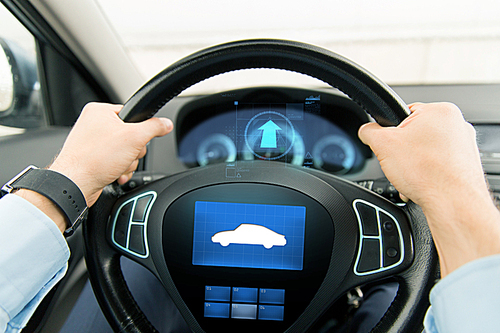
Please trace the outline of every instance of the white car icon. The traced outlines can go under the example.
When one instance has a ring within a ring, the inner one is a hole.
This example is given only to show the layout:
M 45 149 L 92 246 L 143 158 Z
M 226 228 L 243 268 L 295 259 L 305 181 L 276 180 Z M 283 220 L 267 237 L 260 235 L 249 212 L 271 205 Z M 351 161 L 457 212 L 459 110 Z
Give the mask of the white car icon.
M 236 229 L 218 232 L 211 237 L 212 243 L 220 243 L 220 245 L 225 247 L 231 244 L 239 244 L 262 245 L 267 249 L 271 249 L 274 246 L 285 246 L 287 242 L 285 236 L 280 234 L 261 225 L 249 224 L 240 224 Z

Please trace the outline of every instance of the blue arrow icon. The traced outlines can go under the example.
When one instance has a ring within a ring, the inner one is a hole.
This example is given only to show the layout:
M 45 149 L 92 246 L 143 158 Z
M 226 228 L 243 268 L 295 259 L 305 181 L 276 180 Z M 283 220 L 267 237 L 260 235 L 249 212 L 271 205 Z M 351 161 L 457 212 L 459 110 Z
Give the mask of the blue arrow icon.
M 263 130 L 262 134 L 262 138 L 260 147 L 263 148 L 277 148 L 277 135 L 276 131 L 281 130 L 281 128 L 275 124 L 272 120 L 270 120 L 267 122 L 259 128 L 259 130 Z

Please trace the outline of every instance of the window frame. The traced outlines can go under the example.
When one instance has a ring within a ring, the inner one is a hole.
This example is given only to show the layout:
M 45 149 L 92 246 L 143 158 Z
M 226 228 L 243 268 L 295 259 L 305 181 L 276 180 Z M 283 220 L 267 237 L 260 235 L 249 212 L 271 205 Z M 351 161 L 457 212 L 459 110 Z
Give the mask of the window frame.
M 30 2 L 17 0 L 0 0 L 0 1 L 34 37 L 36 46 L 36 58 L 42 101 L 48 126 L 71 126 L 77 118 L 82 108 L 87 102 L 96 101 L 117 103 L 116 98 L 111 98 L 110 94 L 106 92 L 52 28 L 37 11 Z M 61 88 L 69 89 L 63 93 L 59 92 Z M 64 71 L 59 70 L 62 63 L 64 67 Z M 72 89 L 76 91 L 70 89 L 76 85 L 77 89 Z

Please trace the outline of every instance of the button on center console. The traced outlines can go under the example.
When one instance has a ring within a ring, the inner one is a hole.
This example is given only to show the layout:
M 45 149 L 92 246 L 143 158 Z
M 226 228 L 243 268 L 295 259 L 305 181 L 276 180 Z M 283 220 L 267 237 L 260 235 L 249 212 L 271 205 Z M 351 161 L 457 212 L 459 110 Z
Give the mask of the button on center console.
M 213 286 L 205 286 L 204 318 L 223 318 L 255 320 L 259 320 L 284 321 L 285 289 L 279 289 L 258 288 L 238 287 Z

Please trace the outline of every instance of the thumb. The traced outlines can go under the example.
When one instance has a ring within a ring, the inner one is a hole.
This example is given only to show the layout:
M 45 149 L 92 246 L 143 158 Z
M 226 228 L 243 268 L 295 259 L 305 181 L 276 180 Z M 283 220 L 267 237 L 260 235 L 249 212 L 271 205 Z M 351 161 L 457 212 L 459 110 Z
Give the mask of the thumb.
M 363 143 L 369 146 L 378 138 L 378 134 L 383 128 L 377 123 L 366 123 L 359 128 L 358 132 L 358 136 Z
M 173 124 L 171 120 L 167 118 L 151 118 L 139 123 L 133 124 L 141 128 L 140 129 L 139 132 L 144 134 L 147 141 L 149 141 L 155 137 L 160 137 L 165 135 L 171 132 L 173 128 Z

